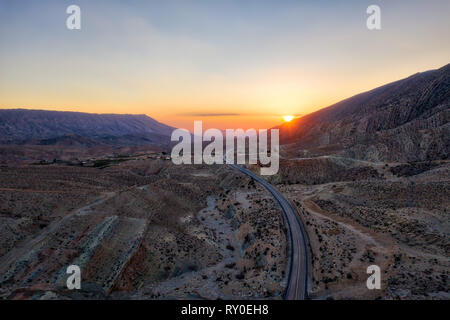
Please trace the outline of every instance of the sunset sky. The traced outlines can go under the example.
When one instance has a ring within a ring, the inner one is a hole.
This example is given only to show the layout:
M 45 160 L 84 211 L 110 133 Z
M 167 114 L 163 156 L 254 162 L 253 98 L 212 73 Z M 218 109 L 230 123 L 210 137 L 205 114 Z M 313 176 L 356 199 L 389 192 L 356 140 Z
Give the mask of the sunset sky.
M 104 113 L 123 113 L 146 114 L 168 125 L 190 129 L 194 120 L 204 120 L 205 127 L 230 128 L 269 128 L 282 122 L 285 115 L 304 115 L 350 96 L 418 72 L 440 67 L 450 62 L 450 1 L 374 1 L 286 1 L 242 0 L 236 1 L 190 0 L 170 1 L 56 0 L 52 1 L 0 0 L 0 108 L 26 108 Z M 381 8 L 382 30 L 372 32 L 366 28 L 366 7 L 377 3 Z M 66 29 L 66 7 L 72 4 L 80 5 L 82 12 L 82 30 Z

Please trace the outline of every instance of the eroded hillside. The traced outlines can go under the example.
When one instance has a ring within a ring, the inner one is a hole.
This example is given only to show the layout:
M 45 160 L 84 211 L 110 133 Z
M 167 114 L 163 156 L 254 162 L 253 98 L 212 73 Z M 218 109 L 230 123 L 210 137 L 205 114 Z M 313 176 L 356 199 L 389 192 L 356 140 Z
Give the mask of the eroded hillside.
M 113 164 L 102 169 L 59 165 L 3 167 L 0 172 L 1 221 L 0 246 L 0 294 L 2 298 L 12 299 L 133 298 L 139 299 L 178 298 L 280 298 L 285 287 L 287 252 L 284 225 L 279 209 L 267 192 L 245 177 L 226 166 L 176 166 L 163 158 L 142 157 L 138 159 Z M 65 288 L 66 268 L 72 264 L 80 266 L 82 273 L 82 291 L 70 291 Z
M 450 241 L 449 199 L 450 189 L 450 165 L 448 161 L 438 161 L 414 163 L 372 163 L 333 158 L 333 165 L 324 165 L 324 160 L 331 161 L 324 157 L 305 161 L 293 160 L 283 167 L 279 176 L 270 178 L 285 195 L 297 206 L 297 210 L 305 224 L 310 241 L 312 256 L 312 269 L 309 296 L 313 299 L 331 298 L 338 299 L 449 299 Z M 382 290 L 367 290 L 367 267 L 374 264 L 380 267 L 382 274 Z M 315 178 L 305 181 L 312 173 L 316 172 Z M 341 164 L 341 170 L 336 170 L 336 163 Z M 370 174 L 361 176 L 362 171 Z

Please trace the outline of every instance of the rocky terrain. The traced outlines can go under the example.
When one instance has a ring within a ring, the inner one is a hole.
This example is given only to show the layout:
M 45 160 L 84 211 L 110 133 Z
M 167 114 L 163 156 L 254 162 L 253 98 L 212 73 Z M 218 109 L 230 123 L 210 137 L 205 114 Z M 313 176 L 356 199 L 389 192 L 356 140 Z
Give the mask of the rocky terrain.
M 31 122 L 27 128 L 19 117 L 23 110 L 0 112 L 0 133 L 3 142 L 0 149 L 0 299 L 282 299 L 287 282 L 289 249 L 286 239 L 287 231 L 279 207 L 268 193 L 247 177 L 225 165 L 173 165 L 167 152 L 167 128 L 144 116 L 126 116 L 73 114 L 74 124 L 67 124 L 67 113 L 27 113 L 23 116 Z M 439 69 L 421 73 L 356 96 L 281 126 L 280 169 L 276 175 L 264 177 L 284 194 L 295 207 L 306 229 L 311 259 L 308 289 L 309 299 L 450 299 L 448 279 L 450 268 L 450 173 L 449 150 L 450 64 Z M 80 265 L 82 272 L 82 290 L 70 291 L 65 288 L 66 268 L 72 264 Z M 381 268 L 381 290 L 369 290 L 366 285 L 367 269 L 372 264 Z M 258 165 L 247 166 L 259 174 Z
M 400 162 L 448 159 L 450 147 L 449 137 L 450 133 L 449 121 L 450 117 L 450 64 L 439 69 L 420 73 L 355 96 L 323 109 L 295 120 L 280 127 L 280 137 L 285 150 L 289 157 L 315 157 L 325 155 L 335 155 L 343 157 L 372 161 L 395 161 Z
M 310 241 L 312 254 L 312 275 L 310 293 L 310 298 L 356 299 L 449 299 L 450 241 L 449 199 L 450 189 L 450 163 L 446 161 L 435 165 L 432 169 L 410 176 L 398 176 L 392 173 L 407 164 L 392 164 L 385 167 L 386 172 L 391 172 L 382 177 L 317 184 L 283 184 L 278 186 L 296 205 L 301 217 L 305 223 Z M 365 283 L 367 277 L 366 268 L 373 264 L 380 266 L 382 273 L 382 290 L 368 290 Z M 375 170 L 380 168 L 374 163 Z
M 450 163 L 448 159 L 450 148 L 449 116 L 450 104 L 450 64 L 439 69 L 416 74 L 410 77 L 353 97 L 279 127 L 282 147 L 279 174 L 264 178 L 279 188 L 297 207 L 298 212 L 307 229 L 312 259 L 309 293 L 311 299 L 449 299 L 450 237 L 449 201 L 450 197 Z M 382 290 L 367 290 L 367 266 L 377 264 L 382 270 Z M 257 166 L 253 166 L 254 172 L 259 172 Z
M 2 109 L 0 113 L 0 165 L 8 165 L 29 164 L 38 161 L 51 161 L 55 160 L 76 161 L 82 158 L 99 157 L 110 154 L 131 154 L 144 151 L 168 151 L 170 144 L 170 136 L 174 128 L 161 123 L 145 115 L 93 114 L 84 113 L 17 109 Z
M 47 111 L 41 110 L 13 109 L 2 109 L 0 112 L 0 141 L 7 142 L 17 142 L 34 139 L 38 140 L 51 139 L 67 135 L 75 135 L 86 138 L 107 137 L 121 137 L 129 135 L 142 134 L 146 133 L 169 137 L 174 128 L 161 123 L 145 115 L 94 114 L 75 112 Z
M 271 197 L 253 182 L 226 166 L 175 166 L 162 155 L 137 157 L 100 167 L 82 167 L 63 164 L 35 165 L 20 167 L 2 167 L 0 173 L 0 227 L 0 296 L 5 299 L 128 299 L 197 298 L 202 299 L 231 298 L 281 298 L 285 286 L 287 250 L 284 227 L 281 213 Z M 67 267 L 72 264 L 80 266 L 82 273 L 82 290 L 69 291 L 65 286 Z

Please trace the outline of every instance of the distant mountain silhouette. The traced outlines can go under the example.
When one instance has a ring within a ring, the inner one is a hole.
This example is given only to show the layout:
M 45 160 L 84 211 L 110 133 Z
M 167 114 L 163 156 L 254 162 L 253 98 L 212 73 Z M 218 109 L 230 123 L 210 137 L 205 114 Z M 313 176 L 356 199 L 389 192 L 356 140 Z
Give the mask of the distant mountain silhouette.
M 441 159 L 448 159 L 450 147 L 450 64 L 439 69 L 415 74 L 405 79 L 391 83 L 367 92 L 362 93 L 278 127 L 280 131 L 280 138 L 285 150 L 292 156 L 307 157 L 333 154 L 360 159 L 376 161 L 419 161 Z
M 42 145 L 56 145 L 65 146 L 69 145 L 92 146 L 99 143 L 118 145 L 151 145 L 168 144 L 173 128 L 161 123 L 145 115 L 96 114 L 84 113 L 17 109 L 0 110 L 0 142 L 5 143 L 25 144 L 30 143 Z

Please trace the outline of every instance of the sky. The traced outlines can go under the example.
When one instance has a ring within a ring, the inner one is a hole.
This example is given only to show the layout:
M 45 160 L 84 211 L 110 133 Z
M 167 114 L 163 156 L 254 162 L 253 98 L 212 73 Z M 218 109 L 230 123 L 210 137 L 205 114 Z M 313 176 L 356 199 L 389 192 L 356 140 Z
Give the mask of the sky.
M 356 94 L 419 72 L 438 68 L 450 62 L 450 0 L 409 1 L 371 1 L 209 0 L 166 0 L 162 1 L 134 0 L 0 0 L 0 108 L 22 108 L 100 113 L 146 114 L 159 121 L 180 128 L 192 129 L 194 120 L 203 120 L 204 127 L 227 128 L 269 128 L 281 123 L 284 115 L 304 115 Z M 66 28 L 67 7 L 73 3 L 81 8 L 81 30 L 70 30 Z M 381 30 L 368 30 L 366 8 L 374 3 L 381 8 Z

